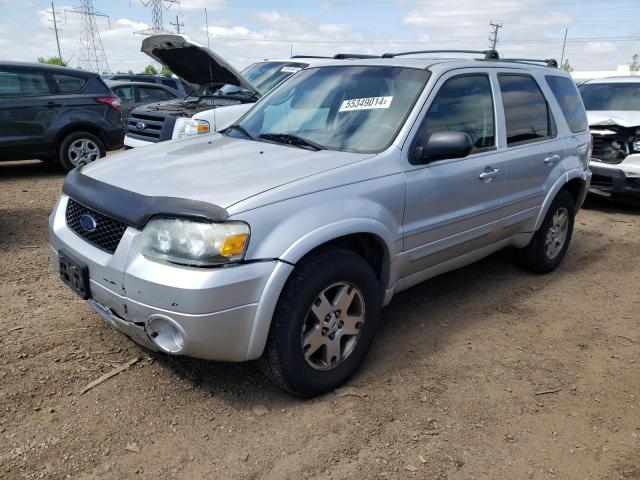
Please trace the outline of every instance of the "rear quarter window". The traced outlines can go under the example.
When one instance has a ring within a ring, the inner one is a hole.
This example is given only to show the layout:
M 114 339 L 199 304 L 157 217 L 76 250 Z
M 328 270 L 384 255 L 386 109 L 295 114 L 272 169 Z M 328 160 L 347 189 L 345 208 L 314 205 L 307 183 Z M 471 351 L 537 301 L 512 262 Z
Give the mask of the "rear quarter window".
M 555 76 L 545 76 L 546 80 L 556 99 L 560 106 L 566 121 L 572 132 L 576 133 L 585 131 L 588 127 L 588 123 L 583 103 L 575 83 L 570 78 Z
M 79 92 L 83 89 L 87 82 L 87 79 L 85 78 L 75 76 L 60 74 L 53 74 L 52 76 L 55 83 L 60 93 L 72 93 Z

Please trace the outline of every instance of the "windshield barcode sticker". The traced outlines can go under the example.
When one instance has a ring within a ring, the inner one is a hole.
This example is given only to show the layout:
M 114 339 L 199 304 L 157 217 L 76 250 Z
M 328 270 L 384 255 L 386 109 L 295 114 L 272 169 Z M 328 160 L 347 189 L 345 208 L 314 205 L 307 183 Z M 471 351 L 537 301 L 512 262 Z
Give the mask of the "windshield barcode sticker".
M 393 96 L 384 96 L 382 97 L 374 97 L 351 99 L 343 101 L 340 107 L 339 112 L 374 109 L 385 109 L 389 108 L 393 99 Z
M 299 67 L 286 66 L 281 69 L 281 72 L 288 73 L 296 73 L 303 69 Z

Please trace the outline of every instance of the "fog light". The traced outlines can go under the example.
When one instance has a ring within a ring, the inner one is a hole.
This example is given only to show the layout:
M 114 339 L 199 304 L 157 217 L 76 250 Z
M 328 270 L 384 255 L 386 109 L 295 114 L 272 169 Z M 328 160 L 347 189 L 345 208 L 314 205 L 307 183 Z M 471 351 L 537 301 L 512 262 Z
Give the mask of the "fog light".
M 149 317 L 147 323 L 147 333 L 154 343 L 162 350 L 168 353 L 176 354 L 182 351 L 184 347 L 184 332 L 180 326 L 172 319 L 163 315 L 156 314 Z

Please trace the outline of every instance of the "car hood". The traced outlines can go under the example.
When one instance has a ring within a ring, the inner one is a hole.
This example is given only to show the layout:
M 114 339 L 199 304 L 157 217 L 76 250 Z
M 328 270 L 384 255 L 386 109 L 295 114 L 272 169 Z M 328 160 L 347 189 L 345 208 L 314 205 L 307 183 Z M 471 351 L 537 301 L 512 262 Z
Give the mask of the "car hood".
M 164 34 L 150 36 L 144 39 L 142 43 L 141 51 L 168 68 L 180 78 L 191 84 L 200 86 L 214 83 L 221 86 L 227 84 L 234 85 L 258 93 L 254 86 L 226 61 L 209 49 L 194 42 L 181 35 Z
M 597 111 L 593 110 L 591 111 L 587 111 L 588 121 L 590 126 L 610 126 L 631 127 L 640 126 L 640 111 Z
M 82 174 L 117 187 L 147 196 L 165 196 L 201 201 L 227 208 L 245 199 L 303 178 L 348 165 L 369 158 L 374 155 L 332 151 L 328 150 L 314 151 L 281 145 L 233 138 L 217 134 L 194 137 L 131 150 L 93 162 L 82 169 Z

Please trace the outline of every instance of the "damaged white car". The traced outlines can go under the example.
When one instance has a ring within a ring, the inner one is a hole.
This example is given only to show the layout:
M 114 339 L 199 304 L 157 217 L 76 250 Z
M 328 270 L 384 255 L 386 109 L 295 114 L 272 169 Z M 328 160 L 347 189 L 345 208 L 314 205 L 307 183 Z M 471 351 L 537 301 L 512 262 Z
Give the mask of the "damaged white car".
M 590 192 L 597 195 L 629 203 L 640 204 L 640 76 L 631 76 L 591 80 L 580 85 L 579 89 L 587 112 L 590 129 L 593 139 L 593 151 L 590 167 L 593 173 Z
M 131 148 L 154 144 L 159 142 L 222 130 L 232 124 L 248 111 L 254 103 L 285 79 L 310 65 L 314 59 L 302 57 L 259 62 L 249 66 L 241 73 L 211 50 L 179 35 L 157 35 L 146 38 L 142 43 L 141 51 L 168 68 L 178 77 L 193 86 L 195 94 L 184 99 L 150 104 L 132 110 L 128 121 L 124 148 Z

